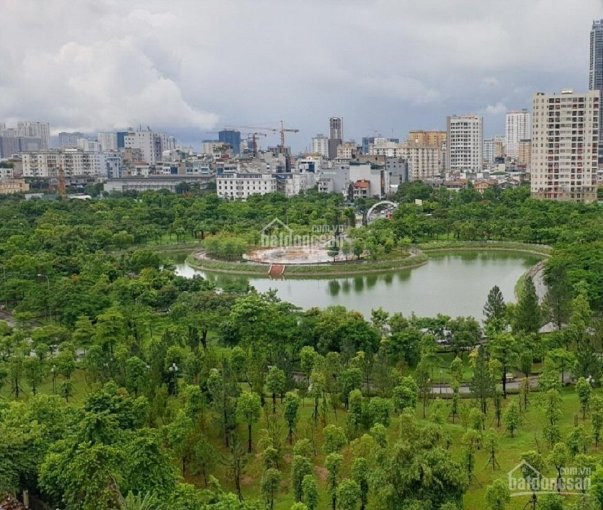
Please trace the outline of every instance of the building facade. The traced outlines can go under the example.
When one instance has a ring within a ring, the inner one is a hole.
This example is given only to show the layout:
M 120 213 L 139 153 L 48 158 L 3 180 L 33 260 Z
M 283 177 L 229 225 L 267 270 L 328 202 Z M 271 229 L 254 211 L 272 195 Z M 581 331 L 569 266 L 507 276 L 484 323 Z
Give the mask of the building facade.
M 113 132 L 99 132 L 97 135 L 97 140 L 101 147 L 101 151 L 118 151 L 118 146 L 117 133 Z
M 97 177 L 105 175 L 106 168 L 103 154 L 98 152 L 88 152 L 75 149 L 66 149 L 61 151 L 49 151 L 27 152 L 22 154 L 22 171 L 23 177 L 37 177 L 44 178 L 57 177 L 61 168 L 66 177 L 71 177 L 80 176 Z
M 327 158 L 329 157 L 329 139 L 325 135 L 321 134 L 317 134 L 316 136 L 312 138 L 312 153 Z
M 32 138 L 39 138 L 41 141 L 41 149 L 48 149 L 50 145 L 50 128 L 49 123 L 45 122 L 31 121 L 22 121 L 17 123 L 17 134 L 19 137 Z
M 454 115 L 447 118 L 446 161 L 446 171 L 469 171 L 478 172 L 482 170 L 483 152 L 483 122 L 482 117 L 475 115 Z
M 217 193 L 220 198 L 233 199 L 245 199 L 254 194 L 263 194 L 277 192 L 277 179 L 274 174 L 260 173 L 230 173 L 217 176 L 216 181 L 216 185 Z
M 531 115 L 526 108 L 520 111 L 514 111 L 506 113 L 505 130 L 505 139 L 506 155 L 512 159 L 517 160 L 519 153 L 519 144 L 520 140 L 531 139 Z
M 596 199 L 596 182 L 598 163 L 598 154 L 600 103 L 599 90 L 593 90 L 583 94 L 578 94 L 566 89 L 559 94 L 536 93 L 533 98 L 533 118 L 531 152 L 531 194 L 537 198 L 591 202 Z
M 405 158 L 408 162 L 409 180 L 423 180 L 435 177 L 442 174 L 444 170 L 443 152 L 442 149 L 434 145 L 425 145 L 408 141 L 402 144 L 401 156 Z
M 219 133 L 219 141 L 225 144 L 229 144 L 231 147 L 235 155 L 239 155 L 241 148 L 241 133 L 236 130 L 221 130 Z
M 589 90 L 598 90 L 600 93 L 600 97 L 603 97 L 603 19 L 593 21 L 590 34 L 590 54 L 589 77 Z M 598 161 L 603 163 L 603 134 L 599 132 L 598 151 Z M 600 110 L 599 125 L 603 124 L 603 111 Z
M 409 131 L 407 139 L 409 142 L 413 142 L 415 145 L 428 146 L 434 146 L 442 148 L 445 144 L 447 135 L 446 131 L 442 131 L 432 130 L 428 131 L 422 130 L 416 130 L 412 131 Z
M 343 119 L 340 117 L 331 117 L 329 120 L 329 140 L 328 155 L 329 159 L 335 159 L 337 156 L 337 148 L 342 144 L 343 140 Z

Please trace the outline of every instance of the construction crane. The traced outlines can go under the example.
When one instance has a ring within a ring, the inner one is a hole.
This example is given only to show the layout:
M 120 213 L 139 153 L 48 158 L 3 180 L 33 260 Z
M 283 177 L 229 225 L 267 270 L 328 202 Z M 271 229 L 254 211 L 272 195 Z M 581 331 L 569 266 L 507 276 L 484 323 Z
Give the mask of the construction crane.
M 253 156 L 257 156 L 257 136 L 262 136 L 266 137 L 267 135 L 266 133 L 258 132 L 250 132 L 252 133 L 247 133 L 248 137 L 248 140 L 250 136 L 252 140 L 252 144 Z
M 300 129 L 292 128 L 285 128 L 282 119 L 280 122 L 280 128 L 271 128 L 248 126 L 228 126 L 228 128 L 235 129 L 247 129 L 255 131 L 266 131 L 280 134 L 280 139 L 279 152 L 285 153 L 285 132 L 298 133 Z

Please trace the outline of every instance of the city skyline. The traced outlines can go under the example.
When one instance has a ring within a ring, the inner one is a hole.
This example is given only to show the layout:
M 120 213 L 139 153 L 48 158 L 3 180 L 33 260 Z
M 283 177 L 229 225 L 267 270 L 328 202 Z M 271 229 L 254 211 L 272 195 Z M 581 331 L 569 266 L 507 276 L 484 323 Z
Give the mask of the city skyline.
M 233 1 L 216 4 L 184 2 L 130 2 L 127 6 L 111 1 L 67 3 L 8 0 L 3 8 L 6 14 L 20 21 L 4 28 L 0 41 L 0 65 L 9 70 L 0 81 L 0 120 L 7 123 L 35 119 L 49 121 L 53 131 L 105 131 L 143 124 L 173 134 L 184 143 L 197 143 L 227 125 L 277 126 L 280 120 L 301 130 L 288 138 L 295 151 L 307 148 L 313 135 L 328 131 L 328 117 L 335 116 L 344 118 L 346 139 L 378 134 L 399 137 L 411 129 L 444 129 L 447 115 L 474 113 L 484 117 L 484 137 L 504 133 L 504 113 L 530 106 L 532 93 L 572 88 L 579 92 L 588 90 L 589 33 L 592 22 L 603 14 L 601 1 L 584 1 L 569 10 L 556 9 L 553 1 L 533 3 L 509 2 L 500 10 L 496 2 L 482 2 L 468 10 L 466 1 L 421 5 L 402 2 L 380 2 L 368 5 L 358 2 L 311 2 L 284 5 L 266 0 L 263 9 Z M 291 37 L 291 26 L 282 19 L 306 19 L 304 37 Z M 258 28 L 268 35 L 257 40 L 249 39 Z M 276 143 L 277 138 L 269 135 L 267 144 Z M 51 21 L 40 27 L 40 16 Z

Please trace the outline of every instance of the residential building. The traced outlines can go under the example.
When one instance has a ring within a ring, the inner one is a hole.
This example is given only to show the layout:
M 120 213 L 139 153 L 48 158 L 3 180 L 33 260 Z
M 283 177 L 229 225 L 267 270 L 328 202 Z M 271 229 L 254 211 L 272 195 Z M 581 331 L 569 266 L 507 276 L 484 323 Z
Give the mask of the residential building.
M 519 151 L 519 144 L 520 140 L 531 139 L 531 115 L 526 108 L 521 110 L 509 112 L 506 115 L 506 124 L 505 139 L 506 155 L 514 160 L 518 159 Z
M 82 133 L 78 132 L 62 132 L 58 134 L 59 144 L 59 149 L 72 148 L 76 148 L 78 145 L 78 140 L 85 137 Z
M 525 139 L 519 141 L 519 149 L 518 153 L 517 164 L 525 169 L 529 169 L 531 162 L 531 139 Z
M 122 149 L 125 148 L 125 138 L 128 133 L 128 131 L 118 131 L 117 133 L 116 131 L 117 147 L 118 149 Z
M 41 150 L 42 146 L 42 142 L 40 138 L 17 136 L 15 130 L 5 130 L 3 135 L 0 136 L 0 158 L 8 158 L 19 153 L 26 151 L 30 151 Z
M 102 151 L 118 151 L 118 138 L 116 132 L 99 132 L 97 135 L 97 140 L 101 147 Z
M 208 183 L 212 181 L 214 177 L 202 176 L 170 176 L 133 176 L 116 179 L 108 179 L 104 184 L 104 192 L 117 192 L 134 191 L 141 192 L 149 190 L 167 190 L 172 192 L 176 192 L 180 184 L 185 183 L 198 186 L 203 189 L 207 187 Z
M 161 160 L 165 136 L 154 132 L 149 129 L 145 130 L 140 129 L 140 130 L 129 132 L 124 136 L 124 148 L 136 148 L 141 150 L 143 161 L 151 165 L 152 165 Z
M 222 198 L 233 199 L 240 199 L 244 200 L 254 194 L 265 194 L 277 191 L 277 180 L 276 175 L 265 173 L 248 173 L 238 172 L 236 173 L 224 174 L 216 176 L 216 187 L 218 196 Z
M 350 180 L 350 167 L 346 164 L 341 164 L 326 168 L 321 168 L 318 175 L 317 186 L 318 193 L 340 193 L 347 196 L 349 194 Z
M 465 171 L 473 171 L 477 172 L 482 169 L 483 161 L 483 124 L 482 117 L 475 115 L 455 115 L 447 117 L 446 162 L 445 166 L 447 171 L 452 171 L 456 170 Z
M 401 145 L 399 142 L 384 138 L 375 138 L 374 143 L 369 146 L 369 155 L 376 156 L 395 157 L 399 157 L 401 154 Z
M 31 121 L 22 121 L 17 123 L 17 136 L 27 138 L 37 138 L 41 140 L 41 149 L 48 149 L 50 145 L 50 130 L 49 123 L 45 122 Z
M 589 78 L 589 90 L 598 90 L 600 93 L 600 97 L 603 97 L 603 19 L 593 20 L 590 36 L 590 55 Z M 603 164 L 603 133 L 599 133 L 598 150 L 598 161 Z M 603 108 L 601 108 L 599 114 L 599 125 L 603 125 Z
M 80 138 L 78 141 L 77 147 L 83 151 L 88 152 L 101 152 L 101 144 L 97 141 L 86 138 Z
M 337 159 L 344 159 L 348 160 L 354 158 L 358 151 L 358 147 L 355 142 L 344 142 L 337 147 Z
M 0 195 L 4 195 L 18 193 L 26 193 L 29 189 L 29 184 L 23 179 L 17 179 L 10 178 L 6 179 L 0 179 Z
M 58 151 L 54 150 L 33 152 L 26 152 L 22 154 L 22 173 L 24 177 L 36 177 L 45 178 L 56 177 L 62 167 L 65 177 L 85 176 L 96 177 L 105 175 L 106 169 L 103 154 L 96 152 L 87 152 L 77 149 L 66 149 Z
M 422 180 L 429 179 L 442 174 L 444 170 L 444 155 L 441 146 L 420 144 L 410 140 L 401 144 L 400 156 L 405 157 L 408 163 L 409 180 Z
M 594 90 L 581 94 L 575 93 L 571 90 L 565 90 L 558 94 L 536 93 L 533 98 L 533 117 L 531 151 L 531 185 L 532 195 L 539 198 L 590 202 L 596 200 L 596 179 L 598 164 L 599 123 L 600 107 L 600 90 Z
M 356 183 L 359 181 L 365 181 L 369 183 L 368 187 L 362 186 L 362 193 L 367 192 L 369 197 L 384 198 L 390 190 L 389 174 L 385 171 L 385 165 L 373 165 L 369 163 L 360 164 L 354 162 L 350 162 L 349 167 L 349 179 L 351 183 Z
M 329 126 L 330 130 L 329 139 L 328 155 L 329 159 L 335 159 L 337 156 L 337 149 L 340 144 L 343 143 L 343 119 L 340 117 L 331 117 L 329 120 Z
M 284 193 L 286 196 L 291 197 L 297 195 L 302 192 L 304 192 L 312 188 L 316 185 L 316 175 L 311 172 L 307 172 L 303 173 L 284 173 L 276 174 L 277 191 Z
M 372 136 L 373 137 L 364 137 L 362 138 L 361 147 L 362 154 L 367 155 L 369 154 L 370 147 L 374 142 L 376 137 Z
M 430 130 L 431 131 L 419 130 L 412 130 L 414 131 L 409 131 L 407 139 L 408 141 L 420 146 L 435 146 L 441 148 L 445 145 L 447 135 L 446 131 Z
M 312 154 L 319 155 L 325 158 L 329 158 L 329 139 L 325 135 L 321 134 L 317 134 L 316 136 L 312 138 Z
M 226 129 L 219 132 L 219 141 L 224 144 L 228 144 L 232 148 L 234 155 L 239 155 L 241 151 L 241 135 L 240 131 L 234 130 L 230 130 Z

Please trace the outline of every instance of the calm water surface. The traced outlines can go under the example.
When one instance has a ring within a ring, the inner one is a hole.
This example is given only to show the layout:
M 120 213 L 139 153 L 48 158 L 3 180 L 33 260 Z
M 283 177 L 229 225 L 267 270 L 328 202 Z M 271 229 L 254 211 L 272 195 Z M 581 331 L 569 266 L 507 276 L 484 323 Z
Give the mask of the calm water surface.
M 280 298 L 304 308 L 340 305 L 359 311 L 368 317 L 372 309 L 380 307 L 390 312 L 402 312 L 405 316 L 414 313 L 420 316 L 434 316 L 440 313 L 452 316 L 471 315 L 481 320 L 483 307 L 489 290 L 496 284 L 500 287 L 506 301 L 514 301 L 514 286 L 521 275 L 531 266 L 537 263 L 539 258 L 528 255 L 492 252 L 441 255 L 430 258 L 426 264 L 420 267 L 392 272 L 345 277 L 272 280 L 268 278 L 239 276 L 199 271 L 185 264 L 177 264 L 178 274 L 190 277 L 195 274 L 200 274 L 213 281 L 219 286 L 233 280 L 247 281 L 260 292 L 276 289 Z

